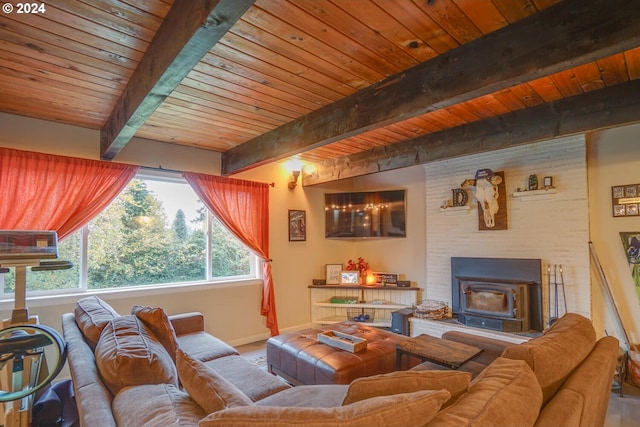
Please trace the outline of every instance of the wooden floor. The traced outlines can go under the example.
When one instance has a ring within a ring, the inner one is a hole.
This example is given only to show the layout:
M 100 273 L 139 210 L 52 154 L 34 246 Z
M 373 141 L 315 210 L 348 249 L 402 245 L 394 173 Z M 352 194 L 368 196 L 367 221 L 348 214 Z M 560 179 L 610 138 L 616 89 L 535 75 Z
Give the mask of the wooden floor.
M 616 393 L 611 395 L 607 415 L 605 422 L 605 427 L 634 427 L 640 425 L 640 389 L 634 387 L 625 383 L 623 386 L 622 398 Z
M 610 397 L 609 405 L 604 427 L 635 427 L 640 425 L 640 389 L 624 383 L 622 397 L 617 393 L 612 393 Z M 266 341 L 259 341 L 257 342 L 248 344 L 237 347 L 237 349 L 244 358 L 253 359 L 266 356 Z

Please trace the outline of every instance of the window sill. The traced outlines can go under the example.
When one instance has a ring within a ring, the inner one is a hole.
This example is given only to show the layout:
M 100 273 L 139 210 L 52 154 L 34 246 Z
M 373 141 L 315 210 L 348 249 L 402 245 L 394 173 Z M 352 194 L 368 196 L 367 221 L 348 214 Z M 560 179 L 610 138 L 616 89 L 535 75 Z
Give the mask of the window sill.
M 107 299 L 109 298 L 116 299 L 128 298 L 142 296 L 171 294 L 177 292 L 192 292 L 213 289 L 219 289 L 258 285 L 262 285 L 262 279 L 251 278 L 253 279 L 241 279 L 232 281 L 216 282 L 202 282 L 182 284 L 170 284 L 158 286 L 142 286 L 122 288 L 116 288 L 105 290 L 72 291 L 61 293 L 52 293 L 45 295 L 27 296 L 27 308 L 44 307 L 55 305 L 70 304 L 75 303 L 78 299 L 94 295 Z M 13 310 L 14 306 L 14 298 L 0 300 L 0 310 Z

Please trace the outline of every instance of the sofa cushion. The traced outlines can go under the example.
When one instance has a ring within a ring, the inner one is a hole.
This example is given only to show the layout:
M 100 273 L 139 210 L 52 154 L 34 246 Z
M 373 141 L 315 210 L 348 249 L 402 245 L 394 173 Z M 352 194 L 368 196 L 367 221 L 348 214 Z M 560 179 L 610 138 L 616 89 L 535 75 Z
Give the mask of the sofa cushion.
M 271 395 L 286 389 L 291 388 L 291 386 L 280 378 L 259 367 L 244 357 L 237 355 L 232 355 L 222 358 L 218 358 L 205 362 L 206 366 L 220 375 L 230 382 L 249 398 L 254 402 L 261 400 Z
M 74 308 L 74 313 L 76 322 L 84 337 L 90 346 L 93 351 L 99 339 L 102 331 L 108 322 L 120 316 L 109 304 L 97 297 L 92 296 L 78 300 Z
M 207 415 L 190 397 L 187 393 L 170 384 L 157 384 L 155 385 L 146 385 L 123 388 L 114 398 L 112 406 L 114 417 L 118 426 L 151 426 L 174 427 L 196 427 L 201 419 Z
M 177 337 L 173 327 L 168 317 L 162 308 L 158 308 L 135 305 L 132 308 L 131 313 L 137 317 L 152 331 L 155 336 L 165 348 L 175 363 L 176 359 Z
M 103 330 L 95 349 L 96 363 L 100 374 L 107 388 L 115 395 L 123 387 L 135 385 L 164 383 L 177 385 L 177 374 L 175 366 L 168 353 L 151 332 L 138 318 L 132 315 L 125 315 L 109 321 Z
M 533 372 L 524 361 L 498 358 L 483 371 L 469 386 L 468 391 L 464 394 L 452 405 L 438 413 L 434 419 L 426 425 L 430 427 L 458 427 L 471 426 L 475 427 L 492 426 L 517 426 L 522 427 L 535 425 L 542 403 L 542 392 Z
M 194 400 L 204 409 L 206 413 L 212 413 L 225 408 L 230 408 L 240 406 L 248 406 L 252 405 L 252 401 L 232 384 L 210 369 L 202 362 L 190 356 L 182 350 L 178 349 L 176 362 L 179 379 L 185 389 Z
M 553 324 L 543 336 L 535 338 L 525 343 L 508 347 L 503 353 L 503 357 L 526 361 L 535 374 L 542 389 L 544 398 L 544 405 L 548 402 L 575 368 L 584 360 L 594 347 L 596 342 L 596 336 L 595 331 L 590 320 L 580 315 L 573 313 L 567 313 Z
M 552 400 L 544 407 L 540 413 L 535 427 L 555 427 L 559 426 L 566 427 L 580 427 L 585 425 L 581 420 L 582 409 L 584 406 L 584 399 L 582 395 L 572 390 L 566 389 L 561 389 L 556 394 Z M 595 420 L 588 420 L 594 423 Z
M 281 391 L 254 403 L 257 405 L 263 406 L 294 407 L 341 407 L 349 385 L 338 384 L 336 385 L 304 385 L 298 386 Z
M 397 427 L 421 427 L 436 414 L 442 404 L 451 396 L 445 389 L 438 391 L 422 391 L 413 393 L 376 397 L 351 404 L 334 408 L 267 407 L 263 406 L 242 407 L 223 410 L 209 415 L 200 422 L 199 427 L 212 427 L 216 426 L 233 427 L 281 427 L 290 426 L 323 427 L 346 426 L 351 427 L 374 426 Z
M 451 394 L 450 402 L 454 401 L 466 391 L 471 379 L 471 373 L 447 370 L 439 370 L 437 371 L 401 371 L 356 379 L 349 386 L 345 397 L 342 403 L 344 405 L 373 397 L 403 393 L 409 393 L 422 390 L 434 390 L 447 389 Z
M 604 425 L 607 411 L 612 382 L 617 365 L 620 345 L 617 338 L 610 336 L 605 336 L 598 341 L 592 351 L 587 357 L 571 374 L 552 398 L 543 408 L 538 419 L 537 426 L 567 425 L 584 426 L 590 425 L 599 426 Z
M 188 352 L 193 357 L 204 362 L 226 356 L 239 354 L 236 349 L 218 338 L 204 331 L 196 332 L 177 336 L 177 346 Z

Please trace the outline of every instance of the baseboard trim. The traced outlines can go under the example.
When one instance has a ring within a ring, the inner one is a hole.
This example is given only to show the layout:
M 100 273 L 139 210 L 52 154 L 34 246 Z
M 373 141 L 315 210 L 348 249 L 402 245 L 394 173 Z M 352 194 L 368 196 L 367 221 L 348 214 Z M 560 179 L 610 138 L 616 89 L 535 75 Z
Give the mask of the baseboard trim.
M 270 332 L 264 332 L 264 333 L 243 337 L 231 340 L 226 340 L 225 342 L 230 345 L 234 347 L 238 346 L 252 343 L 260 341 L 266 340 L 271 337 Z M 307 329 L 312 327 L 311 323 L 285 328 L 279 330 L 280 334 L 298 331 L 300 330 Z

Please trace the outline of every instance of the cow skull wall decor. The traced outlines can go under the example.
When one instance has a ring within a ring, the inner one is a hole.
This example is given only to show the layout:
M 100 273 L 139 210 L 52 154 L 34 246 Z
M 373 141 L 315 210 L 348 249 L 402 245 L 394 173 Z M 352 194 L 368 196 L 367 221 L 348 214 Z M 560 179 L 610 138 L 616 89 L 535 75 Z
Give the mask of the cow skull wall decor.
M 479 230 L 502 230 L 507 229 L 506 197 L 505 193 L 504 172 L 494 172 L 490 169 L 485 168 L 477 170 L 474 179 L 467 179 L 461 184 L 461 188 L 465 189 L 471 187 L 475 187 L 475 196 L 478 203 L 479 225 Z

